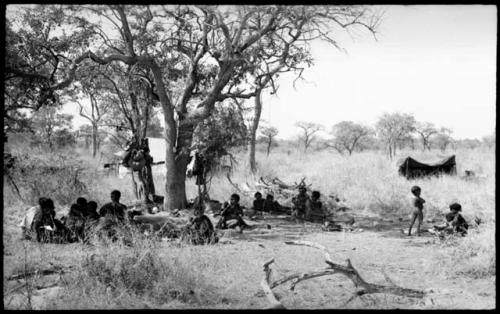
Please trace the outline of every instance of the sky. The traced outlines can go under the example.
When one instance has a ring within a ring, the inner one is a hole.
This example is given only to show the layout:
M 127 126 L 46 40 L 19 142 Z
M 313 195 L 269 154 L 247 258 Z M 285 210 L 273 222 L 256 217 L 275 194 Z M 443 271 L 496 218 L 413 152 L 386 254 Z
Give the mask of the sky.
M 296 136 L 300 130 L 293 125 L 299 120 L 323 124 L 328 132 L 334 124 L 343 121 L 351 121 L 373 126 L 382 114 L 399 112 L 413 114 L 417 121 L 434 123 L 438 127 L 447 127 L 454 131 L 452 135 L 455 139 L 470 138 L 479 138 L 495 133 L 496 117 L 496 76 L 497 10 L 495 5 L 407 5 L 373 6 L 385 12 L 375 40 L 370 32 L 357 30 L 351 33 L 340 32 L 336 37 L 345 51 L 341 51 L 326 42 L 318 41 L 312 43 L 311 50 L 315 61 L 313 66 L 305 70 L 303 74 L 305 81 L 298 81 L 294 89 L 292 76 L 281 76 L 279 83 L 280 87 L 277 95 L 264 94 L 262 118 L 265 123 L 277 127 L 279 131 L 278 137 L 284 139 Z M 75 126 L 88 122 L 77 116 L 76 106 L 67 106 L 65 111 L 75 114 Z

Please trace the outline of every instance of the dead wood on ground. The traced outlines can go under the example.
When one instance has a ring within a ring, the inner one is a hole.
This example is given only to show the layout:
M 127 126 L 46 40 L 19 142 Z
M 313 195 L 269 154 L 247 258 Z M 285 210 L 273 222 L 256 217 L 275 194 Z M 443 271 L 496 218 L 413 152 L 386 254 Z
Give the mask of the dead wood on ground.
M 294 290 L 296 285 L 300 282 L 306 280 L 327 275 L 340 274 L 344 275 L 352 281 L 356 289 L 353 296 L 343 305 L 345 305 L 354 299 L 359 296 L 378 293 L 389 294 L 406 297 L 417 298 L 422 298 L 426 295 L 424 291 L 397 286 L 384 272 L 384 276 L 389 285 L 383 285 L 370 283 L 364 280 L 357 270 L 354 267 L 349 259 L 346 260 L 347 264 L 346 266 L 334 263 L 325 247 L 315 243 L 307 241 L 288 241 L 284 244 L 293 245 L 300 245 L 313 247 L 322 251 L 324 255 L 325 261 L 328 267 L 324 269 L 303 273 L 298 273 L 286 276 L 273 282 L 270 281 L 271 273 L 270 265 L 274 262 L 274 259 L 270 259 L 263 264 L 265 276 L 261 283 L 263 289 L 265 294 L 273 308 L 285 308 L 283 304 L 278 300 L 272 290 L 274 288 L 289 281 L 293 282 L 291 283 L 290 290 Z

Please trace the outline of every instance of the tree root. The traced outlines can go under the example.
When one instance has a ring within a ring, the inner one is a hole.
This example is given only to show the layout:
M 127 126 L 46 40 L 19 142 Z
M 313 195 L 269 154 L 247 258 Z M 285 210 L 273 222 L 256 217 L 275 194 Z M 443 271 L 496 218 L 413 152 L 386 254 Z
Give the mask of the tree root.
M 384 276 L 389 285 L 382 285 L 370 283 L 365 281 L 354 267 L 349 259 L 346 260 L 347 266 L 334 263 L 325 247 L 316 243 L 305 241 L 288 241 L 284 244 L 293 245 L 300 245 L 313 247 L 321 250 L 324 254 L 325 261 L 329 266 L 325 269 L 303 273 L 296 273 L 277 280 L 271 283 L 270 281 L 271 273 L 270 265 L 274 262 L 274 259 L 270 259 L 263 264 L 265 276 L 261 283 L 263 289 L 266 296 L 272 305 L 272 308 L 285 308 L 283 304 L 278 300 L 272 290 L 274 288 L 289 281 L 293 281 L 289 289 L 293 291 L 298 283 L 302 281 L 314 278 L 338 273 L 344 275 L 352 281 L 356 289 L 354 293 L 344 304 L 344 306 L 359 296 L 378 293 L 395 295 L 413 298 L 422 298 L 426 295 L 424 291 L 401 287 L 395 284 L 384 271 Z

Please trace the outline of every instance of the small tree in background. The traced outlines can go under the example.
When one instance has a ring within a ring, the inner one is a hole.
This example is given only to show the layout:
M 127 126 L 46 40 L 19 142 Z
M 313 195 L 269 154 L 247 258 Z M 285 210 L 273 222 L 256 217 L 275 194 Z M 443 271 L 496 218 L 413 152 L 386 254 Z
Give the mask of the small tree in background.
M 384 141 L 388 154 L 389 158 L 393 158 L 396 154 L 397 145 L 406 139 L 410 135 L 415 131 L 416 120 L 412 115 L 404 113 L 400 113 L 388 114 L 386 113 L 380 117 L 376 124 L 376 128 L 380 139 Z
M 316 139 L 317 138 L 316 134 L 320 131 L 324 130 L 323 126 L 317 123 L 300 121 L 294 125 L 300 129 L 301 129 L 301 134 L 299 136 L 299 142 L 303 143 L 304 147 L 304 151 L 306 152 L 307 150 Z
M 430 137 L 438 133 L 438 130 L 433 123 L 427 122 L 422 123 L 418 122 L 415 129 L 416 132 L 420 137 L 422 141 L 422 151 L 429 150 L 431 149 L 430 141 Z
M 492 135 L 484 136 L 482 139 L 482 143 L 489 149 L 491 149 L 495 147 L 496 143 L 496 137 L 494 132 Z
M 449 145 L 453 142 L 453 137 L 452 139 L 451 135 L 453 131 L 452 130 L 448 128 L 442 127 L 434 138 L 433 142 L 440 150 L 444 152 Z
M 73 115 L 58 113 L 56 107 L 43 107 L 32 117 L 31 124 L 31 128 L 34 134 L 34 142 L 42 146 L 48 146 L 49 149 L 57 148 L 59 143 L 64 145 L 68 144 L 75 142 L 67 139 L 71 130 Z M 66 139 L 61 139 L 58 137 L 63 137 Z M 64 129 L 68 132 L 63 132 Z
M 360 147 L 360 145 L 362 138 L 367 136 L 372 133 L 371 128 L 349 121 L 343 121 L 333 125 L 331 133 L 333 136 L 333 143 L 332 147 L 336 149 L 341 154 L 346 151 L 351 155 L 355 149 Z
M 260 131 L 261 135 L 261 140 L 265 142 L 266 144 L 266 148 L 267 156 L 269 156 L 271 148 L 275 143 L 274 139 L 278 134 L 279 132 L 277 128 L 272 126 L 262 126 Z

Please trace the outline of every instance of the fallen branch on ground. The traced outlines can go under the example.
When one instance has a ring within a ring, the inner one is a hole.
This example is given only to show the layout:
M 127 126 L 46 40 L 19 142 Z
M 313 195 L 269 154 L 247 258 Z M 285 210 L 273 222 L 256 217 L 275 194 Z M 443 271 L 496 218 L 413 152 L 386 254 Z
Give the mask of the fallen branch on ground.
M 48 269 L 37 270 L 28 272 L 24 272 L 12 275 L 11 276 L 6 279 L 8 280 L 15 280 L 33 276 L 38 275 L 45 276 L 58 273 L 64 273 L 67 269 L 62 268 L 61 266 L 55 266 L 55 267 Z M 69 269 L 72 268 L 71 266 L 67 268 Z
M 347 259 L 347 266 L 334 263 L 325 247 L 316 243 L 305 241 L 288 241 L 284 244 L 293 245 L 300 245 L 313 247 L 322 251 L 324 255 L 325 261 L 329 266 L 325 269 L 304 273 L 299 273 L 290 275 L 270 283 L 270 279 L 271 269 L 268 267 L 274 262 L 274 258 L 264 263 L 264 268 L 265 276 L 261 284 L 268 299 L 274 308 L 284 308 L 283 304 L 277 299 L 272 290 L 274 288 L 289 281 L 293 281 L 289 289 L 293 291 L 296 285 L 301 281 L 323 276 L 339 273 L 344 275 L 352 281 L 356 289 L 353 296 L 343 305 L 345 305 L 357 297 L 363 295 L 379 293 L 391 294 L 399 296 L 418 298 L 422 298 L 426 295 L 424 291 L 401 287 L 396 285 L 384 272 L 384 276 L 386 280 L 390 285 L 382 285 L 370 283 L 365 281 L 354 267 L 349 259 Z

